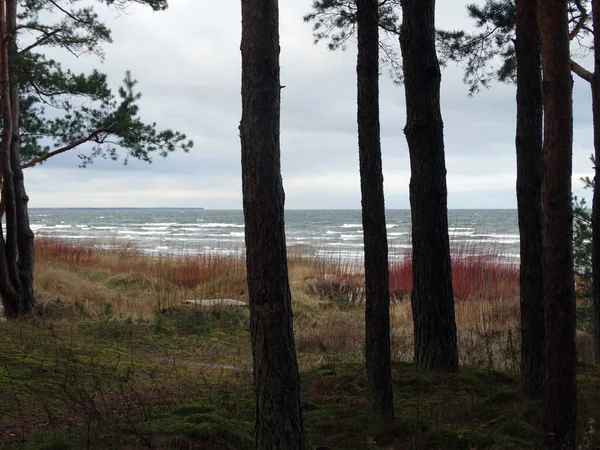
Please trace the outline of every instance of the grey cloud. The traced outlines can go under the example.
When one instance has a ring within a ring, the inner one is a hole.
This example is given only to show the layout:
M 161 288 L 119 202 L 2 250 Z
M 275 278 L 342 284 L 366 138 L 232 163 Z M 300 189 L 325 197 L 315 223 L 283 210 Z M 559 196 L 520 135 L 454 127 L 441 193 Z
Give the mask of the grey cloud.
M 156 121 L 160 127 L 177 129 L 186 133 L 197 143 L 191 154 L 173 154 L 150 165 L 132 160 L 127 168 L 111 161 L 100 161 L 84 170 L 77 169 L 78 160 L 75 154 L 61 156 L 42 167 L 31 169 L 26 174 L 32 206 L 162 206 L 169 205 L 217 208 L 241 208 L 240 156 L 238 128 L 241 112 L 240 87 L 240 9 L 237 1 L 173 0 L 168 11 L 155 14 L 138 6 L 119 16 L 107 9 L 99 10 L 113 30 L 115 44 L 106 47 L 106 60 L 102 64 L 93 58 L 76 59 L 63 55 L 65 64 L 82 71 L 96 67 L 108 73 L 110 82 L 117 87 L 126 69 L 130 69 L 142 93 L 141 114 L 146 121 Z M 288 208 L 360 208 L 356 122 L 355 49 L 351 42 L 345 52 L 329 52 L 324 44 L 314 45 L 310 25 L 302 22 L 302 15 L 310 10 L 310 0 L 281 0 L 281 80 L 286 87 L 282 93 L 282 168 Z M 515 165 L 514 148 L 515 86 L 498 84 L 472 98 L 468 98 L 460 67 L 449 65 L 443 72 L 442 97 L 444 114 L 450 207 L 515 207 L 514 180 Z M 384 69 L 381 80 L 381 122 L 387 205 L 391 208 L 408 208 L 409 157 L 403 131 L 405 116 L 403 87 L 393 85 Z M 576 80 L 574 96 L 575 113 L 575 172 L 579 176 L 590 172 L 591 126 L 589 87 Z M 462 2 L 438 2 L 437 26 L 453 29 L 471 26 Z

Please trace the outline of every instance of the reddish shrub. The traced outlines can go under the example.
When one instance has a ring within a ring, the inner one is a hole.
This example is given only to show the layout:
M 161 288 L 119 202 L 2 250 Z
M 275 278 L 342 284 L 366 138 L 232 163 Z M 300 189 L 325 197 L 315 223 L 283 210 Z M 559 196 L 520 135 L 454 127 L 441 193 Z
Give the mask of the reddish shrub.
M 98 263 L 99 257 L 97 250 L 91 245 L 82 245 L 79 243 L 74 243 L 63 239 L 52 237 L 40 237 L 35 240 L 36 255 L 37 261 L 56 262 L 77 266 L 90 266 Z
M 504 262 L 492 251 L 481 251 L 477 254 L 467 253 L 465 249 L 459 249 L 458 253 L 452 255 L 452 272 L 454 296 L 456 300 L 466 300 L 474 298 L 486 300 L 492 300 L 517 297 L 519 293 L 519 271 L 518 266 Z M 399 262 L 392 264 L 390 268 L 390 294 L 397 299 L 410 294 L 412 287 L 412 265 L 410 255 Z

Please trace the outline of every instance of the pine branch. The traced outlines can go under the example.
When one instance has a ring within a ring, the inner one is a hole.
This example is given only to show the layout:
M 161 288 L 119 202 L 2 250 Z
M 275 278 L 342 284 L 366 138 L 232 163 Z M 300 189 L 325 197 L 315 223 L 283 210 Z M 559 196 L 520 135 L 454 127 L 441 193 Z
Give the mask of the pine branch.
M 569 34 L 569 40 L 573 40 L 582 30 L 589 16 L 586 8 L 582 5 L 581 0 L 574 0 L 575 5 L 581 14 L 574 28 Z
M 67 145 L 44 155 L 33 159 L 26 163 L 21 165 L 21 169 L 32 167 L 38 164 L 43 162 L 52 157 L 66 152 L 78 146 L 90 141 L 97 139 L 101 133 L 109 131 L 118 124 L 115 122 L 107 126 L 99 128 L 91 133 L 87 136 L 74 141 Z
M 584 80 L 591 83 L 593 78 L 593 73 L 586 69 L 582 66 L 573 60 L 571 58 L 571 69 L 573 73 L 574 73 Z
M 62 29 L 56 29 L 49 33 L 45 32 L 40 29 L 36 30 L 42 32 L 43 32 L 44 36 L 32 44 L 25 48 L 19 51 L 18 53 L 21 54 L 25 53 L 40 45 L 42 45 L 50 39 L 59 33 L 63 31 Z

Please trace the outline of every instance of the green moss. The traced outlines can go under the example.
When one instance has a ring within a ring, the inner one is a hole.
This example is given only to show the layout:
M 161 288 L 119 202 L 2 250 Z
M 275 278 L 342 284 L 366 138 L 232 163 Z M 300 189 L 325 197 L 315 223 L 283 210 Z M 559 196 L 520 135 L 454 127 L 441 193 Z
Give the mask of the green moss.
M 147 289 L 152 287 L 152 283 L 139 274 L 115 274 L 107 272 L 96 271 L 85 269 L 80 269 L 76 272 L 89 280 L 102 283 L 113 289 L 126 291 L 138 289 Z
M 189 404 L 187 405 L 183 405 L 175 407 L 170 410 L 171 414 L 178 416 L 190 416 L 196 414 L 200 414 L 211 413 L 215 410 L 214 406 L 205 404 Z
M 151 436 L 181 436 L 193 439 L 195 443 L 201 443 L 213 445 L 228 445 L 239 449 L 252 447 L 252 423 L 224 417 L 214 412 L 198 412 L 199 408 L 195 408 L 188 405 L 184 410 L 180 407 L 173 410 L 169 410 L 159 416 L 147 421 L 142 424 L 142 431 Z M 191 414 L 183 414 L 186 410 Z
M 114 316 L 108 306 L 99 318 L 56 322 L 16 324 L 6 323 L 0 326 L 0 399 L 0 418 L 15 417 L 20 407 L 33 423 L 49 423 L 48 413 L 54 418 L 56 428 L 46 427 L 44 432 L 26 429 L 27 448 L 85 448 L 89 432 L 93 438 L 92 448 L 137 448 L 141 445 L 167 448 L 184 443 L 189 447 L 242 449 L 252 447 L 252 432 L 255 409 L 251 375 L 236 371 L 207 369 L 201 363 L 234 364 L 249 364 L 249 343 L 246 335 L 237 337 L 229 314 L 194 312 L 188 323 L 211 328 L 205 337 L 182 327 L 191 311 L 167 312 L 151 321 L 128 325 Z M 370 420 L 367 386 L 363 365 L 328 358 L 329 363 L 302 372 L 302 401 L 309 446 L 348 449 L 381 448 L 518 449 L 535 448 L 539 441 L 540 402 L 522 402 L 518 377 L 506 373 L 464 369 L 460 374 L 417 373 L 411 364 L 394 364 L 393 373 L 396 420 L 392 425 L 380 426 Z M 590 417 L 600 424 L 600 406 L 596 400 L 600 382 L 596 366 L 582 367 L 578 377 L 581 423 L 578 432 L 582 437 Z M 16 417 L 13 429 L 21 429 Z M 170 329 L 170 332 L 157 332 L 157 328 Z M 600 444 L 593 435 L 592 446 Z

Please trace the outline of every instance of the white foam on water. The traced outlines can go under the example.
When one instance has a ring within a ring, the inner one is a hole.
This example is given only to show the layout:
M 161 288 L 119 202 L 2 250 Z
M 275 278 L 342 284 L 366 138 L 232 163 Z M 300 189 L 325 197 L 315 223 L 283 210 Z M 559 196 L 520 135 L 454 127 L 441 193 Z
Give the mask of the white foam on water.
M 166 231 L 142 231 L 122 230 L 118 230 L 118 234 L 124 234 L 133 235 L 146 236 L 163 235 L 170 234 Z
M 200 224 L 196 224 L 197 227 L 202 228 L 244 228 L 244 225 L 237 224 L 231 223 L 204 223 Z
M 354 240 L 361 239 L 364 237 L 361 235 L 346 235 L 342 234 L 340 237 L 341 239 L 345 241 L 348 240 Z
M 483 237 L 487 237 L 497 239 L 517 239 L 517 243 L 519 239 L 519 234 L 478 234 L 477 236 Z

